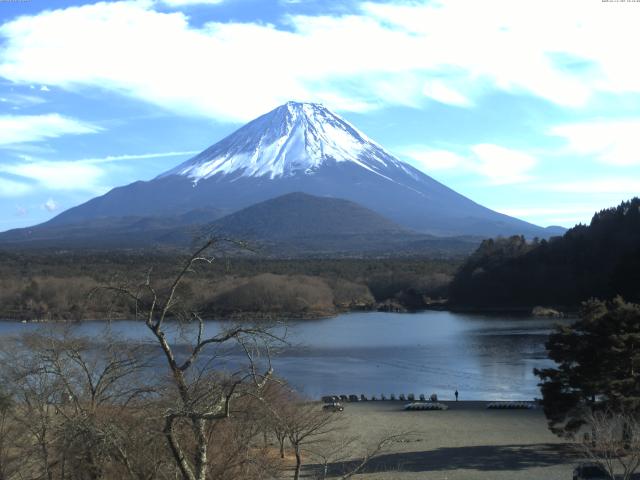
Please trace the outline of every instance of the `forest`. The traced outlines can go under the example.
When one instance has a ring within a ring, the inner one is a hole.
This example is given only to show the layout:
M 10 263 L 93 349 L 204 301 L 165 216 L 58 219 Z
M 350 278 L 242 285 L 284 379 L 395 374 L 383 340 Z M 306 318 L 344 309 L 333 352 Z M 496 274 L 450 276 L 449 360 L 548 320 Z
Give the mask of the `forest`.
M 197 284 L 188 278 L 181 284 L 182 296 L 192 309 L 210 317 L 229 317 L 286 315 L 292 317 L 310 318 L 326 316 L 349 310 L 387 310 L 400 311 L 421 309 L 445 297 L 446 289 L 462 259 L 458 258 L 346 259 L 267 259 L 259 257 L 231 257 L 221 253 L 211 264 L 199 269 Z M 96 288 L 139 281 L 148 275 L 160 281 L 171 278 L 186 257 L 173 251 L 143 252 L 138 251 L 124 252 L 30 251 L 0 253 L 0 317 L 32 321 L 101 319 L 106 318 L 131 318 L 134 312 L 124 303 L 90 293 Z
M 459 307 L 484 308 L 529 308 L 539 305 L 576 310 L 580 303 L 590 298 L 611 299 L 619 295 L 629 301 L 636 302 L 640 301 L 640 198 L 635 198 L 616 207 L 603 210 L 594 215 L 589 225 L 578 225 L 566 232 L 564 236 L 543 240 L 528 241 L 522 236 L 485 240 L 457 272 L 449 288 L 449 297 L 451 305 Z

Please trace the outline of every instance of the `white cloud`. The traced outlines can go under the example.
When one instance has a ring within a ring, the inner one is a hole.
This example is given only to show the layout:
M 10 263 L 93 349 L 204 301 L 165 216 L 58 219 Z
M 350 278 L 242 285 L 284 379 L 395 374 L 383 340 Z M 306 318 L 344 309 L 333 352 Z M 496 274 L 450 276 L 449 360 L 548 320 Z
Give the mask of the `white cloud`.
M 468 167 L 468 160 L 464 157 L 448 150 L 442 150 L 417 147 L 410 147 L 402 150 L 402 153 L 411 159 L 413 164 L 426 172 L 438 170 L 447 170 L 460 167 Z
M 377 108 L 386 105 L 418 105 L 427 98 L 458 106 L 473 105 L 475 97 L 493 89 L 531 94 L 565 106 L 583 106 L 596 92 L 640 92 L 640 71 L 630 59 L 635 58 L 640 10 L 630 5 L 618 5 L 580 0 L 517 2 L 510 0 L 415 2 L 396 4 L 362 3 L 360 14 L 336 16 L 291 16 L 287 30 L 268 24 L 214 22 L 194 28 L 182 12 L 155 12 L 154 2 L 142 0 L 98 3 L 42 12 L 33 16 L 21 16 L 0 26 L 0 35 L 5 37 L 1 53 L 0 76 L 25 84 L 45 84 L 71 90 L 89 85 L 125 94 L 186 114 L 196 114 L 224 120 L 246 120 L 290 99 L 321 101 L 338 110 Z M 167 0 L 184 4 L 196 0 Z
M 32 95 L 16 94 L 10 93 L 0 98 L 0 102 L 12 105 L 18 107 L 31 106 L 41 104 L 46 102 L 46 100 L 40 97 Z
M 159 158 L 180 156 L 187 155 L 194 155 L 201 152 L 196 150 L 194 151 L 183 151 L 161 152 L 154 153 L 134 154 L 110 155 L 110 156 L 95 158 L 88 158 L 75 161 L 75 163 L 83 163 L 96 164 L 116 162 L 122 161 L 144 159 Z
M 49 138 L 53 138 L 68 134 L 77 134 L 94 133 L 101 130 L 99 127 L 74 119 L 62 116 L 58 114 L 47 114 L 43 115 L 0 115 L 0 145 L 39 141 Z
M 43 208 L 50 212 L 53 212 L 58 209 L 59 205 L 53 199 L 49 198 L 43 205 Z
M 162 3 L 167 5 L 171 7 L 181 7 L 186 6 L 207 4 L 212 5 L 221 4 L 226 0 L 161 0 Z
M 432 99 L 441 103 L 457 106 L 464 107 L 472 106 L 472 102 L 466 97 L 458 91 L 446 85 L 445 81 L 439 80 L 434 80 L 432 81 L 428 81 L 424 84 L 423 91 L 424 95 Z
M 401 149 L 401 153 L 411 159 L 411 163 L 428 174 L 432 171 L 445 170 L 454 171 L 459 174 L 467 174 L 478 175 L 488 180 L 491 185 L 502 185 L 522 183 L 533 179 L 531 172 L 538 162 L 535 158 L 527 153 L 493 144 L 476 144 L 467 148 L 466 155 L 446 150 L 417 146 L 411 146 Z
M 99 166 L 81 162 L 65 161 L 55 161 L 37 160 L 34 161 L 11 165 L 0 165 L 0 172 L 4 172 L 13 175 L 24 177 L 36 182 L 45 188 L 53 190 L 68 190 L 98 192 L 103 190 L 99 183 L 105 173 Z
M 59 191 L 82 191 L 97 194 L 102 194 L 109 188 L 102 184 L 109 171 L 104 164 L 134 160 L 191 155 L 200 152 L 196 151 L 173 151 L 150 153 L 113 155 L 95 158 L 88 158 L 70 161 L 55 161 L 33 158 L 27 155 L 21 155 L 23 162 L 14 164 L 0 164 L 0 172 L 28 179 L 45 189 Z M 33 191 L 33 186 L 11 180 L 0 178 L 0 197 L 24 195 Z
M 563 215 L 576 215 L 593 214 L 598 209 L 595 207 L 589 207 L 582 205 L 563 205 L 559 207 L 512 207 L 498 208 L 498 211 L 505 214 L 516 217 L 543 217 Z
M 578 223 L 589 223 L 594 213 L 605 208 L 609 208 L 638 195 L 640 191 L 640 178 L 608 177 L 593 178 L 586 179 L 550 182 L 533 182 L 526 186 L 529 195 L 534 194 L 539 200 L 540 206 L 535 207 L 508 205 L 503 208 L 499 207 L 493 208 L 501 212 L 519 217 L 535 223 L 544 225 L 557 224 L 569 227 Z M 549 206 L 549 199 L 553 199 L 553 205 Z
M 51 91 L 50 90 L 46 85 L 43 85 L 40 87 L 40 91 L 47 92 Z
M 535 158 L 525 153 L 500 146 L 492 144 L 480 144 L 472 147 L 471 149 L 474 154 L 477 161 L 476 166 L 477 171 L 486 177 L 494 184 L 498 185 L 520 183 L 525 182 L 531 179 L 530 171 L 536 166 L 537 162 Z
M 4 178 L 0 178 L 0 197 L 12 197 L 24 195 L 31 192 L 32 188 L 30 185 L 20 182 Z
M 497 207 L 495 210 L 510 216 L 522 219 L 538 225 L 561 225 L 569 228 L 581 222 L 588 223 L 590 219 L 596 211 L 602 208 L 603 202 L 585 201 L 584 203 L 578 204 L 566 204 L 556 207 L 507 207 L 503 208 Z
M 619 177 L 617 178 L 605 178 L 585 180 L 579 180 L 563 182 L 555 182 L 540 187 L 551 191 L 576 194 L 578 193 L 593 194 L 613 194 L 618 195 L 622 199 L 635 195 L 636 197 L 640 192 L 640 179 Z
M 640 165 L 640 119 L 628 119 L 624 120 L 616 120 L 596 121 L 555 126 L 550 130 L 551 134 L 565 138 L 570 151 L 583 155 L 595 156 L 601 162 L 609 165 L 622 166 Z
M 123 93 L 179 112 L 233 120 L 245 120 L 293 98 L 307 98 L 309 93 L 296 78 L 289 78 L 288 69 L 298 62 L 281 53 L 288 51 L 295 40 L 295 34 L 264 25 L 242 24 L 212 24 L 199 29 L 191 28 L 183 12 L 160 13 L 151 9 L 151 2 L 106 2 L 45 12 L 34 16 L 23 16 L 0 27 L 0 34 L 8 39 L 0 55 L 0 75 L 13 81 L 25 83 L 37 82 L 70 90 L 88 85 Z
M 634 50 L 633 42 L 629 43 L 629 38 L 638 38 L 637 27 L 640 16 L 640 9 L 628 7 L 623 14 L 618 10 L 600 2 L 585 2 L 581 0 L 518 2 L 510 0 L 488 0 L 481 2 L 471 2 L 464 0 L 447 0 L 425 4 L 410 3 L 403 5 L 368 3 L 366 8 L 372 15 L 424 40 L 423 44 L 425 56 L 438 65 L 459 71 L 459 78 L 469 77 L 470 84 L 484 78 L 492 87 L 515 92 L 527 92 L 561 105 L 572 106 L 584 105 L 595 91 L 620 91 L 623 83 L 629 91 L 640 91 L 640 74 L 632 63 L 628 61 Z
M 16 206 L 16 211 L 15 211 L 17 216 L 22 217 L 28 215 L 28 210 L 26 207 L 19 205 Z

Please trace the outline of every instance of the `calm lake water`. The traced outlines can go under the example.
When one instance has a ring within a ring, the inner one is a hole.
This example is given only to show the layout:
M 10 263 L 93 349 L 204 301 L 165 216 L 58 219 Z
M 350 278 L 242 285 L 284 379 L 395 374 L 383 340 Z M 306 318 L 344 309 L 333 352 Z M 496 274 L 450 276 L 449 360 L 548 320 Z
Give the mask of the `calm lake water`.
M 351 313 L 328 319 L 289 322 L 287 329 L 287 338 L 290 345 L 282 348 L 272 362 L 277 375 L 285 378 L 299 390 L 314 398 L 327 394 L 359 394 L 374 395 L 436 393 L 441 400 L 452 399 L 456 388 L 460 393 L 460 399 L 481 400 L 533 399 L 540 396 L 533 368 L 551 365 L 544 348 L 544 342 L 556 320 L 522 317 L 473 315 L 434 311 L 403 314 L 375 312 Z M 143 324 L 131 321 L 110 322 L 113 332 L 126 339 L 143 341 L 152 339 Z M 4 336 L 47 327 L 40 324 L 23 324 L 15 322 L 0 322 L 0 335 Z M 98 338 L 107 322 L 86 322 L 72 327 L 76 333 Z M 210 332 L 224 328 L 225 323 L 212 321 L 206 325 Z M 231 362 L 240 362 L 241 357 L 231 352 Z

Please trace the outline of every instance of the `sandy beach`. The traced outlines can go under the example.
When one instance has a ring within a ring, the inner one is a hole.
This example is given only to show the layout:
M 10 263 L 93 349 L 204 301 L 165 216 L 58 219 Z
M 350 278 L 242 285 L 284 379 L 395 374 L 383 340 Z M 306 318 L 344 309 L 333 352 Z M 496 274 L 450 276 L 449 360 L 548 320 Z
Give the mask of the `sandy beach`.
M 404 411 L 405 401 L 347 403 L 343 412 L 348 434 L 357 434 L 372 440 L 386 432 L 413 432 L 392 444 L 388 451 L 371 462 L 362 473 L 354 477 L 368 480 L 385 479 L 458 480 L 518 480 L 533 479 L 558 480 L 571 478 L 573 467 L 580 460 L 567 443 L 549 432 L 542 409 L 524 410 L 492 410 L 485 408 L 489 402 L 443 402 L 450 408 L 445 411 Z M 345 464 L 334 464 L 330 470 L 336 475 L 345 470 Z

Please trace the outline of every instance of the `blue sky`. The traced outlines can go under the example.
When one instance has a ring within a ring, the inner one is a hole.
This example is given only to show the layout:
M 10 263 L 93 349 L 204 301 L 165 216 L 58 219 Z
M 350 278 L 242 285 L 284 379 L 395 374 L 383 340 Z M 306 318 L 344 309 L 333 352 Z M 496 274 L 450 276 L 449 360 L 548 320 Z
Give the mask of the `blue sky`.
M 640 194 L 640 68 L 637 51 L 640 38 L 640 3 L 593 0 L 528 0 L 358 1 L 283 0 L 157 0 L 88 2 L 31 0 L 20 2 L 0 2 L 0 230 L 36 224 L 119 185 L 152 178 L 226 136 L 247 121 L 289 100 L 321 102 L 344 117 L 395 155 L 484 206 L 542 225 L 587 223 L 595 211 Z

